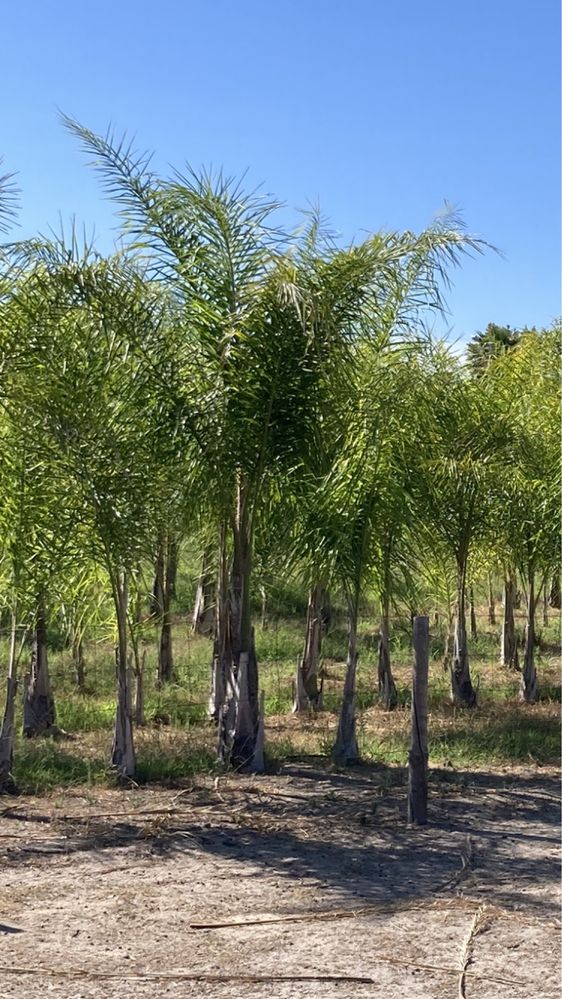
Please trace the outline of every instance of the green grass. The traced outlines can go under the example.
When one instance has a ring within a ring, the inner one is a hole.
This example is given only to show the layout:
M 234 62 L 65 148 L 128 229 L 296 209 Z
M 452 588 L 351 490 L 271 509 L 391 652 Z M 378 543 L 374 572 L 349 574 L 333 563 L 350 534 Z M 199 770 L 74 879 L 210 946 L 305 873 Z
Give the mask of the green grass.
M 499 711 L 496 704 L 482 704 L 476 712 L 453 712 L 450 717 L 430 718 L 429 731 L 429 760 L 432 765 L 448 764 L 460 769 L 480 768 L 511 764 L 555 764 L 560 758 L 560 721 L 556 713 L 541 711 L 541 706 L 526 708 L 511 704 Z M 366 758 L 381 763 L 407 765 L 409 738 L 407 724 L 403 725 L 381 738 L 374 737 L 367 732 L 359 737 L 361 752 Z
M 65 731 L 70 732 L 106 730 L 111 730 L 115 717 L 115 698 L 101 699 L 73 693 L 70 693 L 56 699 L 57 724 Z
M 31 741 L 22 738 L 17 741 L 15 749 L 13 775 L 18 788 L 21 792 L 35 794 L 46 792 L 61 786 L 88 785 L 104 784 L 108 782 L 107 760 L 100 756 L 84 758 L 74 751 L 71 743 L 59 744 L 50 739 L 35 740 Z

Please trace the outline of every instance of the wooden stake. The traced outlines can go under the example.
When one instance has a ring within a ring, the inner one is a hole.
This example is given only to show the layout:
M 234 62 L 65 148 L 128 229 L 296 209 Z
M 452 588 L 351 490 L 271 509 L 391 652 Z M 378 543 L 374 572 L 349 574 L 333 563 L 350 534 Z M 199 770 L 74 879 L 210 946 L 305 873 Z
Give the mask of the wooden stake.
M 411 721 L 412 725 L 408 770 L 408 822 L 418 825 L 427 824 L 427 767 L 428 759 L 427 736 L 427 703 L 429 652 L 429 618 L 425 616 L 415 616 L 413 628 L 414 662 L 413 668 Z

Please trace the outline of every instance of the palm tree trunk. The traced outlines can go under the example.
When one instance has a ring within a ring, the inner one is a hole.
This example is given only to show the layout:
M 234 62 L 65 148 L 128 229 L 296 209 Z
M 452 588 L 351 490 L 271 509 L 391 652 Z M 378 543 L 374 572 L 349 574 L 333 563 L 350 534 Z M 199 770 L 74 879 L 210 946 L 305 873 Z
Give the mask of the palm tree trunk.
M 470 614 L 471 634 L 471 638 L 476 641 L 478 637 L 477 621 L 476 616 L 474 596 L 473 586 L 471 584 L 470 589 Z
M 176 591 L 179 551 L 179 543 L 177 539 L 174 535 L 170 535 L 168 539 L 168 555 L 167 578 L 167 583 L 170 601 L 176 599 Z
M 534 660 L 535 652 L 535 594 L 534 590 L 535 584 L 534 571 L 530 569 L 528 578 L 529 584 L 527 619 L 525 633 L 525 647 L 523 667 L 521 676 L 519 696 L 521 700 L 527 703 L 535 703 L 538 699 L 538 690 L 537 673 Z
M 548 606 L 549 608 L 548 600 L 548 596 L 547 589 L 545 583 L 545 587 L 543 595 L 542 617 L 543 627 L 548 627 L 549 621 Z
M 232 679 L 231 688 L 234 705 L 234 719 L 232 733 L 231 761 L 236 767 L 252 768 L 259 720 L 258 685 L 258 668 L 251 617 L 250 593 L 251 561 L 252 554 L 245 493 L 241 488 L 238 498 L 238 510 L 234 526 L 233 551 L 230 585 L 230 630 L 232 641 Z
M 502 623 L 500 661 L 501 665 L 509 669 L 515 670 L 519 669 L 517 638 L 515 630 L 515 611 L 517 591 L 517 586 L 514 574 L 510 571 L 507 575 L 504 584 L 503 616 Z
M 267 592 L 265 587 L 262 583 L 260 586 L 261 603 L 260 624 L 262 631 L 266 630 L 268 625 L 267 618 Z
M 153 585 L 150 602 L 150 614 L 154 617 L 160 617 L 162 612 L 164 581 L 165 565 L 165 547 L 166 539 L 162 531 L 159 535 L 157 552 L 155 566 L 155 571 Z
M 23 734 L 29 738 L 47 733 L 52 730 L 55 723 L 55 705 L 50 686 L 48 666 L 47 643 L 47 631 L 44 602 L 41 596 L 37 603 L 32 641 L 31 666 L 24 699 L 23 712 Z
M 335 744 L 332 753 L 334 761 L 340 765 L 345 765 L 359 758 L 359 754 L 356 736 L 356 676 L 358 655 L 357 648 L 358 592 L 349 601 L 349 624 L 348 649 L 342 706 L 339 718 L 338 730 Z
M 389 638 L 390 634 L 389 621 L 389 593 L 384 593 L 382 603 L 382 610 L 379 634 L 378 663 L 378 685 L 380 702 L 386 710 L 391 710 L 397 706 L 397 693 L 391 670 L 390 653 L 390 643 Z
M 212 546 L 206 546 L 202 559 L 201 572 L 199 578 L 192 620 L 192 632 L 211 637 L 214 633 L 216 616 L 215 610 L 216 598 L 216 586 L 213 568 L 213 551 Z
M 17 789 L 12 775 L 13 761 L 13 752 L 15 733 L 15 708 L 17 688 L 17 666 L 16 647 L 17 625 L 16 609 L 12 613 L 7 678 L 6 699 L 0 734 L 0 793 L 12 793 Z
M 472 708 L 476 706 L 476 694 L 472 685 L 469 664 L 468 647 L 466 627 L 466 562 L 461 562 L 459 566 L 453 650 L 453 661 L 451 671 L 452 693 L 453 702 L 458 706 Z
M 444 672 L 449 673 L 452 667 L 454 638 L 454 614 L 450 602 L 447 603 L 447 628 L 445 636 L 443 662 L 442 660 L 442 665 Z
M 211 691 L 208 710 L 209 715 L 219 727 L 218 758 L 225 765 L 229 759 L 228 726 L 226 717 L 227 705 L 227 686 L 230 680 L 232 668 L 232 651 L 230 631 L 230 604 L 228 596 L 228 564 L 226 548 L 226 530 L 222 524 L 219 533 L 219 554 L 218 585 L 215 602 L 214 645 L 211 678 Z
M 562 594 L 560 581 L 560 577 L 557 575 L 553 578 L 549 594 L 548 601 L 550 606 L 555 609 L 561 609 L 562 605 Z
M 142 727 L 146 726 L 144 692 L 144 680 L 146 656 L 146 651 L 143 651 L 142 658 L 138 656 L 138 646 L 134 657 L 135 689 L 135 701 L 134 722 L 137 727 Z
M 491 573 L 488 576 L 488 620 L 490 625 L 495 626 L 496 624 L 495 603 L 492 579 Z
M 82 634 L 78 629 L 73 627 L 72 636 L 72 658 L 74 667 L 75 681 L 78 690 L 81 694 L 85 693 L 86 682 L 85 677 L 85 665 Z
M 174 671 L 172 647 L 172 625 L 170 609 L 171 603 L 171 597 L 175 584 L 176 562 L 174 552 L 174 544 L 169 534 L 162 547 L 163 557 L 163 569 L 161 593 L 161 617 L 158 662 L 158 686 L 174 681 Z
M 325 598 L 325 587 L 319 583 L 310 589 L 308 601 L 304 649 L 303 653 L 297 664 L 297 677 L 295 699 L 293 709 L 294 713 L 319 709 L 321 692 L 319 684 L 318 671 L 322 637 L 322 614 Z
M 219 758 L 226 764 L 232 764 L 239 768 L 259 770 L 263 755 L 257 743 L 260 721 L 258 667 L 251 616 L 250 589 L 252 558 L 252 539 L 249 519 L 248 496 L 242 484 L 237 490 L 235 517 L 233 521 L 233 547 L 227 599 L 220 593 L 218 603 L 220 611 L 227 618 L 219 625 L 225 636 L 225 652 L 230 661 L 224 663 L 225 677 L 224 703 L 220 711 L 219 734 Z M 215 647 L 216 652 L 213 675 L 221 671 L 221 639 Z
M 128 597 L 127 576 L 125 572 L 119 572 L 112 580 L 118 631 L 118 643 L 116 651 L 117 681 L 117 698 L 116 715 L 111 762 L 117 773 L 118 780 L 123 781 L 134 778 L 136 766 L 133 737 L 130 677 L 127 650 L 127 613 Z

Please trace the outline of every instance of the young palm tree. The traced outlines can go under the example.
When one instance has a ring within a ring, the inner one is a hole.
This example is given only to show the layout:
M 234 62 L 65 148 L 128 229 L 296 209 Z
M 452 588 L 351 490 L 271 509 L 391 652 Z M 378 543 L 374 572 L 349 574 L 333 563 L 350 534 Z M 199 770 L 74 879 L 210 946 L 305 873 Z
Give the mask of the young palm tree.
M 466 628 L 467 576 L 469 560 L 476 543 L 492 534 L 493 496 L 503 470 L 509 438 L 505 417 L 483 376 L 477 381 L 470 378 L 459 362 L 444 351 L 437 351 L 425 381 L 427 425 L 427 445 L 419 465 L 418 483 L 420 508 L 428 545 L 435 537 L 448 553 L 456 571 L 456 608 L 451 677 L 453 701 L 460 706 L 475 707 L 476 693 L 471 682 Z
M 25 344 L 25 364 L 20 364 L 18 376 L 19 422 L 37 424 L 51 481 L 58 468 L 71 487 L 72 507 L 80 512 L 82 554 L 97 561 L 109 575 L 117 626 L 117 707 L 112 762 L 120 778 L 134 777 L 135 769 L 128 667 L 127 623 L 129 574 L 148 551 L 152 540 L 151 527 L 160 502 L 166 494 L 163 467 L 173 446 L 173 426 L 154 389 L 154 372 L 131 347 L 131 342 L 151 339 L 155 327 L 166 320 L 160 295 L 121 259 L 100 260 L 87 251 L 80 257 L 75 246 L 39 241 L 19 249 L 29 268 L 14 292 L 13 299 L 22 319 L 14 335 Z
M 498 527 L 506 561 L 513 566 L 506 589 L 505 614 L 513 617 L 514 569 L 527 584 L 527 617 L 520 691 L 521 700 L 531 703 L 538 699 L 538 683 L 535 662 L 536 631 L 535 626 L 535 611 L 541 591 L 559 563 L 560 545 L 558 525 L 560 485 L 559 436 L 560 412 L 560 330 L 556 326 L 543 332 L 525 331 L 516 346 L 488 366 L 488 377 L 510 421 L 511 455 L 509 474 L 503 478 L 498 493 Z M 504 638 L 502 651 L 506 660 L 508 644 Z M 512 628 L 505 630 L 509 640 Z M 508 662 L 513 663 L 513 651 Z

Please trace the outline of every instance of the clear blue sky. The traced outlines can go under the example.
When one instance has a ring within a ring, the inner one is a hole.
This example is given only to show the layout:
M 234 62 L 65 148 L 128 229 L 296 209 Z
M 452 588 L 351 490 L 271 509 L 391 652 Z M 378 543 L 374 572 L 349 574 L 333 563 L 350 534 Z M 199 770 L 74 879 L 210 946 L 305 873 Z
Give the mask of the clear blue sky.
M 211 164 L 236 174 L 249 167 L 249 183 L 260 184 L 296 208 L 316 199 L 344 239 L 378 227 L 422 229 L 446 199 L 462 209 L 467 226 L 503 250 L 503 260 L 491 253 L 465 264 L 448 299 L 453 339 L 469 335 L 491 322 L 546 325 L 560 313 L 560 19 L 558 0 L 304 0 L 198 0 L 98 0 L 88 3 L 59 0 L 23 0 L 2 6 L 0 147 L 5 169 L 17 171 L 22 192 L 21 231 L 25 235 L 73 215 L 96 228 L 102 248 L 109 245 L 114 218 L 81 151 L 57 121 L 58 106 L 97 131 L 110 124 L 136 134 L 139 146 L 156 150 L 156 167 Z

